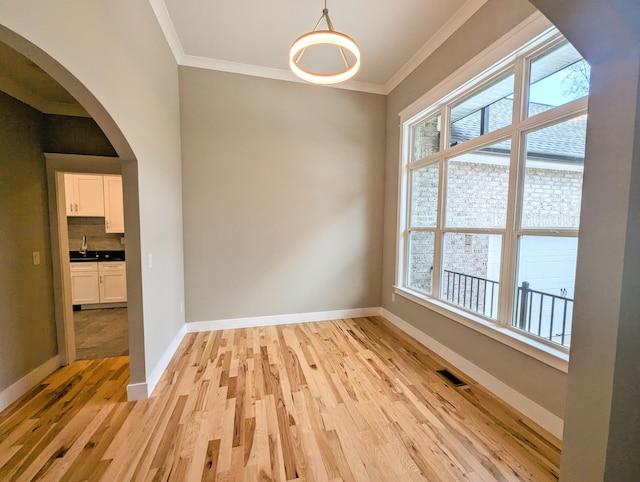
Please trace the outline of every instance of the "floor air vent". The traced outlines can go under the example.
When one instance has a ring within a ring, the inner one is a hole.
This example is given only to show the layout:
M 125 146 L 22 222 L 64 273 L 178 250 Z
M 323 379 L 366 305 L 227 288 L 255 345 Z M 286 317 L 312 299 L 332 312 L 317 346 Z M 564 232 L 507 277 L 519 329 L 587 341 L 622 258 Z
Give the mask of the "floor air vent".
M 466 382 L 463 381 L 457 377 L 448 370 L 447 369 L 443 369 L 441 370 L 437 370 L 436 372 L 448 381 L 454 386 L 457 387 L 461 387 L 466 385 Z

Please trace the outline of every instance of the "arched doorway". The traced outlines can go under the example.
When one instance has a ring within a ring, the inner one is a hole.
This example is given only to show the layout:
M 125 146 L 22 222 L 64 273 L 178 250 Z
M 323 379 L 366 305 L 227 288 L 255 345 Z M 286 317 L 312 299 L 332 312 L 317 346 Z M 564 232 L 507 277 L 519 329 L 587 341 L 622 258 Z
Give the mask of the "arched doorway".
M 182 177 L 178 67 L 149 2 L 122 2 L 98 4 L 76 1 L 64 6 L 26 1 L 0 4 L 0 39 L 38 65 L 78 100 L 96 122 L 110 141 L 122 163 L 127 245 L 127 281 L 131 370 L 131 382 L 127 388 L 130 399 L 148 398 L 185 333 L 182 198 Z
M 134 261 L 140 259 L 138 201 L 137 170 L 137 162 L 127 141 L 115 122 L 98 101 L 73 75 L 45 52 L 15 33 L 0 25 L 0 40 L 29 59 L 44 70 L 80 102 L 98 123 L 121 159 L 125 202 L 127 213 L 127 227 L 128 231 L 126 251 L 128 256 L 132 259 L 131 272 L 128 276 L 129 306 L 129 326 L 134 335 L 130 343 L 130 353 L 132 380 L 144 380 L 144 345 L 142 335 L 142 324 L 141 283 L 140 263 Z M 52 219 L 52 250 L 53 286 L 55 305 L 56 335 L 58 347 L 58 358 L 63 365 L 69 361 L 69 347 L 73 338 L 68 331 L 74 326 L 71 310 L 69 286 L 62 282 L 63 275 L 57 236 L 58 226 L 55 219 Z

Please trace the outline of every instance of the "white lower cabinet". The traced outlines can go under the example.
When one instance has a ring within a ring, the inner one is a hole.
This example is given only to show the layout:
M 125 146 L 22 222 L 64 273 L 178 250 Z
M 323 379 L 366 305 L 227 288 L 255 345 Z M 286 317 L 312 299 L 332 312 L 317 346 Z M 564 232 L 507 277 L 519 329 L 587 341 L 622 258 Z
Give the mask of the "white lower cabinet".
M 72 303 L 75 305 L 100 303 L 98 268 L 98 262 L 83 262 L 81 263 L 71 263 L 71 273 Z
M 72 304 L 77 305 L 86 304 L 127 302 L 126 277 L 126 262 L 122 261 L 112 261 L 110 262 L 81 262 L 71 263 Z
M 98 262 L 98 268 L 100 291 L 100 303 L 119 302 L 127 302 L 126 275 L 126 267 L 125 262 Z

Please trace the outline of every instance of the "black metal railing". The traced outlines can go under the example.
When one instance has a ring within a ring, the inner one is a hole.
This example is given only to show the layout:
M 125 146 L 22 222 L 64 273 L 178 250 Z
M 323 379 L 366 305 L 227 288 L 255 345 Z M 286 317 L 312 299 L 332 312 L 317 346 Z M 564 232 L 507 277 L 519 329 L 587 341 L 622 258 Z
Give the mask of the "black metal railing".
M 574 300 L 567 297 L 567 291 L 563 289 L 560 296 L 549 293 L 531 289 L 529 283 L 525 281 L 517 289 L 516 308 L 513 326 L 529 333 L 567 347 L 570 347 L 571 327 Z M 499 282 L 476 276 L 444 269 L 444 276 L 442 284 L 442 298 L 445 300 L 475 312 L 493 318 L 497 317 L 497 306 Z
M 442 298 L 463 307 L 480 314 L 493 318 L 497 317 L 498 282 L 484 278 L 447 270 L 444 270 L 443 288 Z
M 562 290 L 563 296 L 556 295 L 535 290 L 529 288 L 529 283 L 525 281 L 517 289 L 516 316 L 514 326 L 537 336 L 568 347 L 570 346 L 571 326 L 574 299 L 566 297 L 566 290 Z

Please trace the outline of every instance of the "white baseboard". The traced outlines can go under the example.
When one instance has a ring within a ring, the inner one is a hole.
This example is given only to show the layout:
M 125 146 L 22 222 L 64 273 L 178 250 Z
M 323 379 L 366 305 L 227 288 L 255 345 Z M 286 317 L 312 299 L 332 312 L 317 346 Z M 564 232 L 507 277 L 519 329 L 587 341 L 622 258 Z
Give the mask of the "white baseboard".
M 205 321 L 193 322 L 186 323 L 186 329 L 188 333 L 229 329 L 257 327 L 320 321 L 371 316 L 376 316 L 381 314 L 381 307 L 371 307 L 369 308 L 364 308 L 317 312 L 266 316 Z
M 4 410 L 15 401 L 26 393 L 61 366 L 59 354 L 52 358 L 36 368 L 0 393 L 0 411 Z
M 407 322 L 385 309 L 381 307 L 381 315 L 403 331 L 446 360 L 458 369 L 471 377 L 484 387 L 502 400 L 516 409 L 558 438 L 562 439 L 564 421 L 562 419 L 507 385 L 492 375 L 450 349 Z
M 132 383 L 127 386 L 127 397 L 128 401 L 132 401 L 143 400 L 149 398 L 148 386 L 147 383 Z
M 127 393 L 128 401 L 132 401 L 141 400 L 149 398 L 178 348 L 186 333 L 186 329 L 184 324 L 174 337 L 169 345 L 147 379 L 147 383 L 132 383 L 127 386 Z

